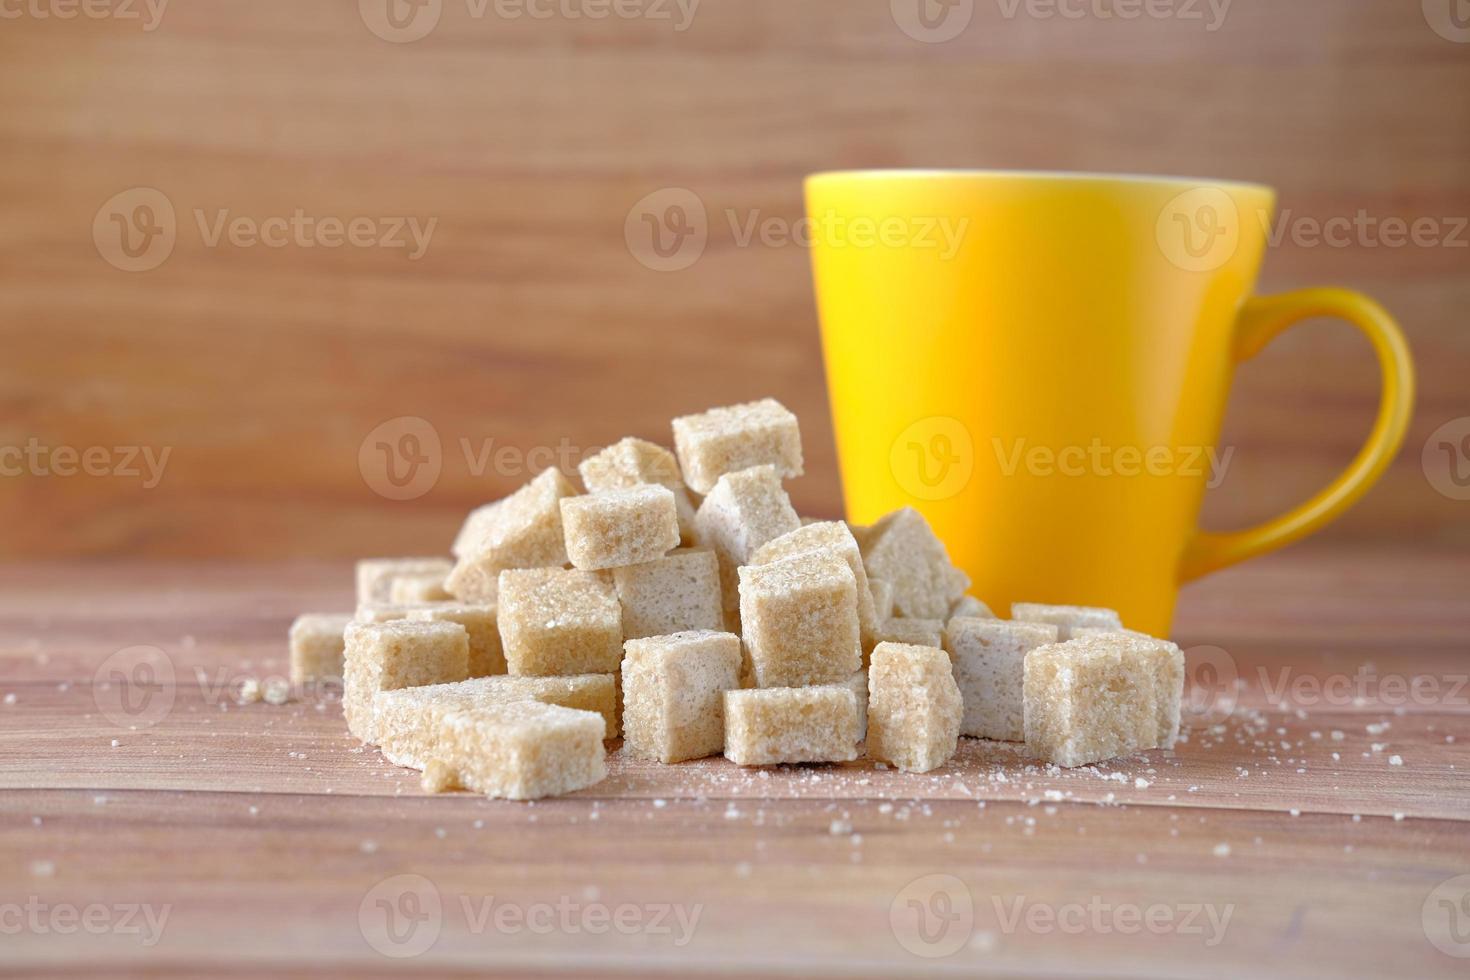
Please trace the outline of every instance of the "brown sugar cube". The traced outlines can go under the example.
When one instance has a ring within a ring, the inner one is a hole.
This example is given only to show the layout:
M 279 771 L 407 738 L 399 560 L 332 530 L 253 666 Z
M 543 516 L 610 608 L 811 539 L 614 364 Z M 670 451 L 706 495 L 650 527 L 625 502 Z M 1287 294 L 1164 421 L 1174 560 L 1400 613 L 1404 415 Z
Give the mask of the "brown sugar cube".
M 962 714 L 961 697 L 952 672 L 949 656 L 941 648 L 882 642 L 874 649 L 869 675 L 868 727 L 866 748 L 869 756 L 910 772 L 928 772 L 948 762 L 956 750 Z
M 643 485 L 562 499 L 561 506 L 567 553 L 574 568 L 591 571 L 638 564 L 654 560 L 679 545 L 680 537 L 673 492 L 661 485 Z
M 622 669 L 625 742 L 635 753 L 668 764 L 720 754 L 724 745 L 724 691 L 738 689 L 741 654 L 740 639 L 733 634 L 711 631 L 692 631 L 627 641 Z
M 692 630 L 719 630 L 723 628 L 722 601 L 718 561 L 713 552 L 707 549 L 681 549 L 646 563 L 612 569 L 612 577 L 622 609 L 623 634 L 626 640 L 665 635 Z
M 1073 638 L 1073 630 L 1079 628 L 1090 628 L 1119 631 L 1123 628 L 1117 611 L 1108 608 L 1042 604 L 1038 603 L 1013 603 L 1012 608 L 1012 620 L 1046 623 L 1058 626 L 1060 642 L 1065 642 Z
M 516 675 L 545 676 L 616 672 L 620 667 L 622 651 L 621 611 L 613 586 L 604 573 L 551 568 L 505 570 L 499 576 L 498 624 L 509 672 Z
M 736 569 L 749 563 L 756 550 L 768 542 L 799 528 L 799 520 L 774 468 L 767 465 L 723 475 L 696 512 L 696 538 L 699 544 L 715 552 L 720 566 L 723 607 L 728 614 L 738 610 L 738 581 Z
M 446 575 L 437 573 L 400 575 L 394 577 L 391 582 L 389 600 L 390 604 L 410 604 L 449 601 L 452 597 L 444 588 Z
M 872 636 L 880 625 L 859 546 L 844 522 L 830 521 L 807 524 L 757 548 L 749 563 L 756 565 L 768 564 L 779 559 L 803 554 L 824 553 L 836 555 L 848 563 L 856 580 L 859 625 L 864 637 Z
M 762 465 L 772 465 L 782 478 L 794 478 L 804 474 L 799 426 L 796 416 L 774 399 L 768 398 L 760 401 L 709 410 L 705 413 L 675 418 L 672 424 L 676 450 L 686 485 L 701 494 L 709 493 L 722 475 Z
M 564 566 L 567 562 L 560 503 L 563 498 L 575 495 L 576 490 L 559 470 L 549 467 L 520 489 L 498 503 L 485 521 L 479 540 L 468 548 L 447 576 L 445 588 L 462 602 L 493 603 L 497 602 L 498 572 L 507 569 Z
M 864 559 L 869 576 L 889 581 L 894 588 L 894 615 L 909 618 L 945 620 L 953 603 L 960 599 L 969 586 L 969 579 L 952 566 L 945 548 L 921 515 L 911 508 L 905 508 L 886 516 L 870 528 L 860 539 Z
M 616 738 L 618 733 L 616 685 L 612 674 L 590 674 L 566 677 L 516 677 L 503 675 L 475 678 L 459 682 L 412 687 L 378 692 L 374 697 L 373 708 L 378 743 L 385 758 L 397 765 L 423 769 L 429 758 L 429 730 L 421 724 L 421 716 L 428 710 L 444 711 L 529 701 L 594 712 L 603 718 L 607 737 Z
M 945 628 L 944 647 L 952 659 L 954 675 L 964 703 L 960 735 L 1006 741 L 1022 741 L 1024 737 L 1023 685 L 1025 657 L 1030 650 L 1057 642 L 1057 628 L 1050 624 L 1007 621 L 991 618 L 956 617 Z
M 1176 644 L 1136 630 L 1101 627 L 1072 627 L 1071 634 L 1073 640 L 1091 636 L 1121 635 L 1144 641 L 1157 647 L 1161 652 L 1155 661 L 1159 715 L 1159 747 L 1167 749 L 1175 745 L 1180 727 L 1185 659 L 1183 653 Z
M 871 649 L 881 642 L 887 642 L 923 646 L 942 646 L 942 638 L 944 623 L 938 620 L 890 618 L 876 631 Z
M 412 575 L 438 575 L 442 580 L 450 573 L 452 566 L 447 558 L 377 558 L 360 560 L 356 565 L 356 589 L 358 606 L 384 604 L 393 601 L 391 597 L 392 582 L 398 577 Z
M 422 751 L 423 787 L 431 793 L 464 788 L 496 798 L 530 800 L 572 792 L 600 781 L 605 776 L 604 721 L 598 714 L 533 701 L 447 706 L 432 701 L 422 702 L 411 723 Z
M 343 708 L 349 731 L 365 743 L 376 742 L 373 712 L 373 695 L 379 691 L 464 680 L 467 676 L 468 637 L 464 628 L 456 623 L 395 620 L 382 623 L 351 622 L 345 629 Z
M 410 620 L 455 622 L 464 627 L 468 635 L 468 677 L 474 678 L 508 673 L 499 633 L 496 608 L 492 606 L 446 603 L 409 609 L 405 618 Z
M 1177 734 L 1183 683 L 1183 654 L 1176 645 L 1166 642 L 1119 633 L 1091 635 L 1034 649 L 1025 657 L 1023 685 L 1025 742 L 1029 753 L 1063 767 L 1075 767 L 1172 745 Z
M 800 763 L 853 761 L 858 756 L 854 735 L 858 730 L 857 699 L 852 689 L 844 684 L 812 687 L 733 690 L 725 692 L 725 757 L 737 765 L 748 766 Z
M 830 684 L 846 681 L 862 665 L 855 578 L 846 561 L 832 554 L 811 553 L 738 569 L 741 619 L 756 686 L 764 688 Z
M 345 640 L 344 631 L 353 618 L 350 614 L 311 613 L 298 616 L 291 626 L 289 632 L 290 675 L 291 683 L 298 686 L 314 683 L 341 683 L 343 675 Z
M 682 542 L 693 543 L 695 506 L 683 481 L 680 469 L 672 452 L 654 443 L 632 437 L 627 437 L 583 461 L 579 466 L 579 472 L 588 493 L 596 493 L 647 484 L 666 486 L 674 495 Z

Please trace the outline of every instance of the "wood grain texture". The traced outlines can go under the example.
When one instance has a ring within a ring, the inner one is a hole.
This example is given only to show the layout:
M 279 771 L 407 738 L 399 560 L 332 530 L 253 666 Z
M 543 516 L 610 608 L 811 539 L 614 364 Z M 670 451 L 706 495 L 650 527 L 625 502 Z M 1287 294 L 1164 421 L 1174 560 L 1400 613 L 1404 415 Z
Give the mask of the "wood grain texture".
M 1314 976 L 1463 976 L 1463 961 L 1439 952 L 1426 937 L 1449 912 L 1430 899 L 1438 885 L 1470 872 L 1470 649 L 1470 563 L 1463 555 L 1310 547 L 1225 573 L 1186 591 L 1177 636 L 1189 651 L 1194 712 L 1179 748 L 1068 773 L 1036 767 L 1018 748 L 968 739 L 946 767 L 920 777 L 858 764 L 745 771 L 717 759 L 665 768 L 612 751 L 608 779 L 573 796 L 529 805 L 420 792 L 414 773 L 393 767 L 346 736 L 335 699 L 307 691 L 288 705 L 236 704 L 238 683 L 285 673 L 285 627 L 299 609 L 342 607 L 351 601 L 350 568 L 342 563 L 63 563 L 0 566 L 0 920 L 7 930 L 1 973 L 75 975 L 295 975 L 323 969 L 371 977 L 398 969 L 446 975 L 778 975 Z M 161 714 L 111 673 L 118 649 L 142 645 L 159 650 L 153 695 L 169 702 Z M 12 909 L 84 909 L 93 905 L 107 928 L 61 935 L 48 917 L 15 930 Z M 143 903 L 162 924 L 158 933 L 124 931 L 120 910 Z M 624 906 L 628 929 L 593 934 L 598 915 Z M 1161 916 L 1156 933 L 1130 926 L 1129 909 Z M 661 907 L 676 908 L 691 930 L 653 922 Z M 378 901 L 404 913 L 390 937 Z M 915 931 L 911 899 L 929 912 L 926 934 Z
M 704 0 L 683 32 L 658 18 L 472 17 L 475 6 L 446 0 L 437 29 L 417 43 L 389 44 L 370 33 L 352 1 L 169 4 L 155 31 L 126 20 L 13 18 L 0 33 L 0 338 L 0 444 L 171 450 L 163 478 L 22 476 L 0 480 L 3 555 L 330 556 L 440 549 L 467 508 L 516 486 L 528 474 L 520 461 L 478 471 L 459 444 L 592 449 L 630 432 L 667 441 L 670 416 L 763 393 L 778 396 L 803 417 L 809 468 L 792 493 L 802 511 L 831 516 L 840 509 L 806 260 L 800 247 L 740 246 L 725 217 L 798 218 L 802 174 L 831 167 L 952 165 L 1190 173 L 1271 181 L 1297 218 L 1431 218 L 1445 237 L 1470 210 L 1470 47 L 1437 36 L 1417 4 L 1383 0 L 1234 4 L 1216 30 L 1195 19 L 1040 18 L 977 2 L 972 25 L 948 44 L 923 44 L 903 34 L 881 0 Z M 1465 506 L 1432 490 L 1419 451 L 1437 425 L 1465 414 L 1470 250 L 1449 245 L 1393 247 L 1356 237 L 1345 247 L 1303 246 L 1288 236 L 1268 257 L 1263 289 L 1336 282 L 1373 292 L 1402 318 L 1422 366 L 1422 405 L 1403 457 L 1377 490 L 1330 533 L 1340 540 L 1470 541 Z M 1293 332 L 1240 374 L 1223 441 L 1240 452 L 1207 512 L 1214 525 L 1239 524 L 1277 512 L 1323 483 L 1351 456 L 1367 427 L 1377 382 L 1365 347 L 1339 326 Z M 422 259 L 380 248 L 210 247 L 195 218 L 291 216 L 297 209 L 314 218 L 411 217 L 438 222 Z M 707 253 L 685 272 L 654 273 L 631 257 L 622 230 L 634 202 L 661 187 L 691 188 L 714 217 Z M 438 485 L 414 502 L 390 502 L 369 490 L 358 467 L 359 448 L 378 422 L 404 414 L 431 421 L 445 446 Z M 140 185 L 163 191 L 178 213 L 178 245 L 163 265 L 127 274 L 103 261 L 88 231 L 104 201 Z

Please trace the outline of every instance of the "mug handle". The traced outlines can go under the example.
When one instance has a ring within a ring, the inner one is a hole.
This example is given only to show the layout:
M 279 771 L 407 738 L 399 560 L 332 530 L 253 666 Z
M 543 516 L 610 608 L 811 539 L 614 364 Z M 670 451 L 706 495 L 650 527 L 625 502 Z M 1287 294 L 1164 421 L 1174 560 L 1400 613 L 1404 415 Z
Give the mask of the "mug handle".
M 1322 528 L 1356 502 L 1382 474 L 1402 445 L 1414 402 L 1415 376 L 1408 345 L 1397 323 L 1380 304 L 1364 295 L 1344 289 L 1322 288 L 1251 298 L 1244 305 L 1236 325 L 1232 358 L 1238 364 L 1258 354 L 1274 337 L 1302 320 L 1329 315 L 1346 321 L 1361 330 L 1373 345 L 1383 378 L 1378 414 L 1367 441 L 1349 467 L 1322 491 L 1284 515 L 1243 531 L 1221 533 L 1198 530 L 1185 548 L 1180 564 L 1180 582 L 1187 582 L 1223 568 L 1292 543 Z

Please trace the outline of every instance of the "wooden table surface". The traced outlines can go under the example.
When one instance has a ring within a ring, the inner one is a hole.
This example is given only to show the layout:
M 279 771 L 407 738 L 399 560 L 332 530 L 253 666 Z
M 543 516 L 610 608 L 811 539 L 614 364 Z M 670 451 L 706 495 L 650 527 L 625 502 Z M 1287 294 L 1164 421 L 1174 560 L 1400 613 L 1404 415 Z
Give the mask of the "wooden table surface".
M 743 771 L 719 759 L 664 768 L 611 752 L 609 778 L 584 792 L 531 805 L 420 792 L 417 779 L 347 737 L 337 701 L 309 692 L 285 705 L 235 703 L 240 682 L 284 673 L 286 624 L 301 609 L 345 607 L 351 596 L 346 564 L 37 564 L 0 566 L 0 973 L 389 972 L 679 974 L 907 975 L 918 972 L 1146 976 L 1464 976 L 1470 963 L 1470 655 L 1470 556 L 1338 549 L 1297 550 L 1217 577 L 1187 592 L 1176 634 L 1190 649 L 1192 707 L 1187 738 L 1176 750 L 1066 773 L 1035 767 L 1017 748 L 967 739 L 949 766 L 919 777 L 860 763 Z

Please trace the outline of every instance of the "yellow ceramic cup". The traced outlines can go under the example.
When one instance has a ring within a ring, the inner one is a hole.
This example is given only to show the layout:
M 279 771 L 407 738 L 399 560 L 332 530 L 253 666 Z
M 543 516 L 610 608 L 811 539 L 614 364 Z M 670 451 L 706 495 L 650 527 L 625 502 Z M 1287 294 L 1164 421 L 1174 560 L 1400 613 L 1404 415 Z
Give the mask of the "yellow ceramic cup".
M 1370 298 L 1341 289 L 1315 289 L 1274 296 L 1252 296 L 1274 209 L 1274 192 L 1265 186 L 1207 180 L 1009 172 L 885 171 L 820 173 L 806 180 L 816 289 L 841 471 L 849 519 L 864 524 L 895 508 L 912 505 L 926 516 L 973 581 L 973 592 L 1003 614 L 1013 600 L 1114 606 L 1130 627 L 1166 635 L 1181 583 L 1302 538 L 1341 514 L 1375 482 L 1400 446 L 1413 405 L 1413 369 L 1405 340 L 1391 317 Z M 1216 534 L 1197 527 L 1202 497 L 1229 462 L 1216 444 L 1235 367 L 1292 324 L 1318 315 L 1340 317 L 1362 330 L 1378 354 L 1383 380 L 1378 419 L 1361 453 L 1329 487 L 1282 517 L 1244 531 Z

